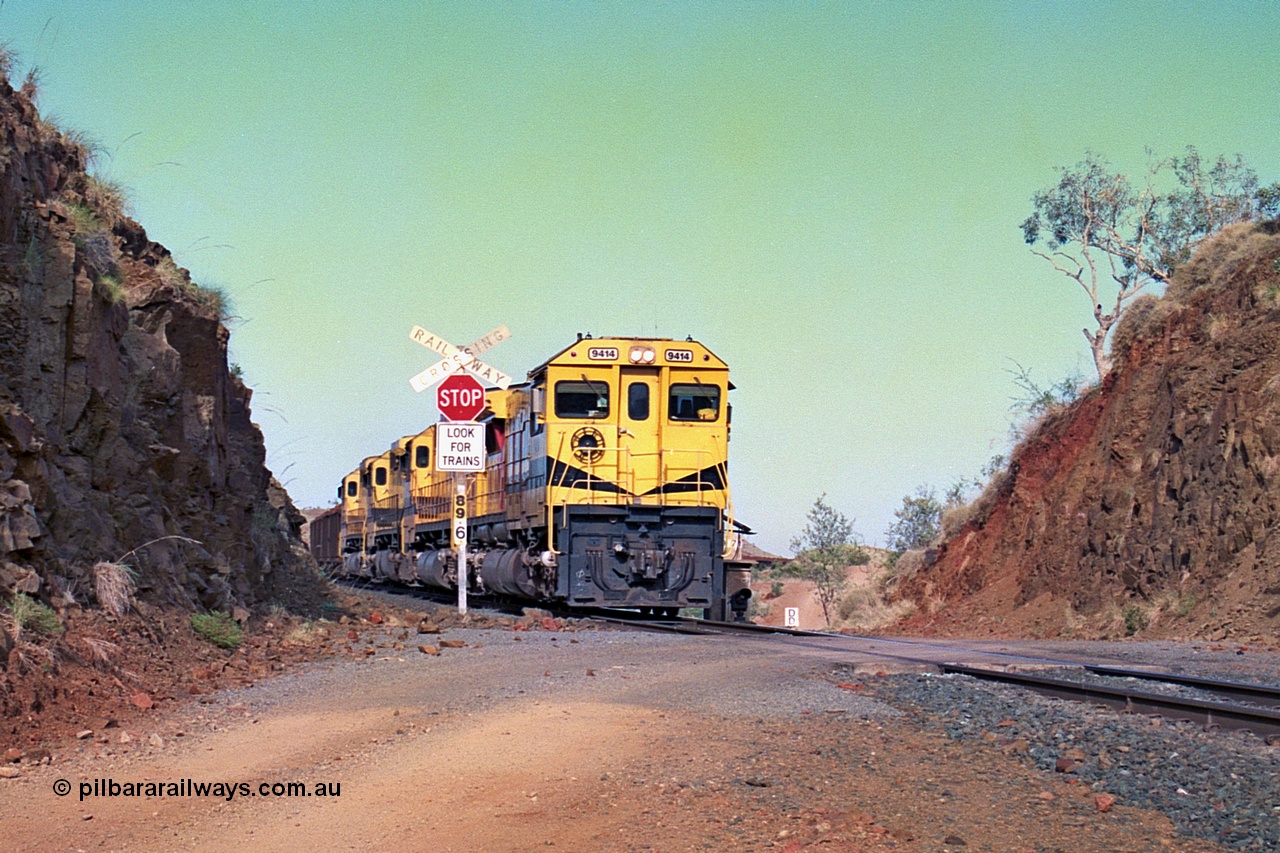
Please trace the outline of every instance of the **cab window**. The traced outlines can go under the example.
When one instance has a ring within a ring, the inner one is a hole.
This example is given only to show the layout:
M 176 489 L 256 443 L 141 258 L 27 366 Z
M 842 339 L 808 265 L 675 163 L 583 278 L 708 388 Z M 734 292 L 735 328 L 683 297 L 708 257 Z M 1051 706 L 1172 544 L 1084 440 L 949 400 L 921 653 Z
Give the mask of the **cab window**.
M 385 486 L 387 483 L 387 468 L 380 466 L 375 469 L 375 482 L 377 486 Z
M 648 419 L 650 411 L 650 397 L 648 383 L 636 382 L 628 385 L 628 418 L 633 421 L 642 421 Z
M 347 481 L 346 488 L 347 497 L 356 497 L 358 488 L 358 486 L 355 480 Z
M 669 419 L 677 421 L 716 421 L 719 415 L 720 389 L 717 385 L 674 383 L 670 387 L 670 394 L 668 410 Z
M 430 464 L 430 450 L 428 446 L 424 445 L 418 445 L 415 449 L 415 467 L 420 468 L 427 468 Z
M 555 384 L 555 413 L 558 418 L 600 418 L 607 417 L 609 413 L 609 387 L 604 381 L 562 381 Z

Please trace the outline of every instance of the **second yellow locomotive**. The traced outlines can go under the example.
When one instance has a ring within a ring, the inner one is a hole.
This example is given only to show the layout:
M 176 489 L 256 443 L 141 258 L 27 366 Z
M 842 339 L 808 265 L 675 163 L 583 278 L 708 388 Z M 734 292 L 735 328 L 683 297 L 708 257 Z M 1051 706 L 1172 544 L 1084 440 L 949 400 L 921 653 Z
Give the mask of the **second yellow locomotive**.
M 487 388 L 485 401 L 486 465 L 483 473 L 468 477 L 469 576 L 475 591 L 584 607 L 638 608 L 666 613 L 697 607 L 713 618 L 727 618 L 730 596 L 744 585 L 732 557 L 737 541 L 727 474 L 731 385 L 726 364 L 700 342 L 650 338 L 581 338 L 528 373 L 527 381 L 507 389 Z M 383 453 L 365 458 L 339 488 L 341 573 L 456 589 L 457 561 L 449 543 L 450 507 L 457 475 L 435 470 L 435 424 L 418 433 L 400 437 Z

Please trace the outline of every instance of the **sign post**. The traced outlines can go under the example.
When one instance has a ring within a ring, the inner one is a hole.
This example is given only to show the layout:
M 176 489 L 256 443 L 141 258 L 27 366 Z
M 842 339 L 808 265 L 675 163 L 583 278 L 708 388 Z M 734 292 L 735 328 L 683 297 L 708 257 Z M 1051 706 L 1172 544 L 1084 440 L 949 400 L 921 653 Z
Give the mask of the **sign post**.
M 467 611 L 467 587 L 468 583 L 467 560 L 468 527 L 467 510 L 467 490 L 466 475 L 462 474 L 456 477 L 456 493 L 454 497 L 451 527 L 451 540 L 457 554 L 458 566 L 457 578 L 458 592 L 458 612 L 464 616 Z
M 458 610 L 461 615 L 467 612 L 468 569 L 467 565 L 468 525 L 467 508 L 468 473 L 483 472 L 485 460 L 485 426 L 475 420 L 485 408 L 485 387 L 474 376 L 503 389 L 509 387 L 512 378 L 477 360 L 476 355 L 511 337 L 505 324 L 461 349 L 416 325 L 410 331 L 410 339 L 441 355 L 443 360 L 410 378 L 410 385 L 419 393 L 439 382 L 435 403 L 445 421 L 436 427 L 436 470 L 455 473 L 455 489 L 449 518 L 450 540 L 457 557 Z

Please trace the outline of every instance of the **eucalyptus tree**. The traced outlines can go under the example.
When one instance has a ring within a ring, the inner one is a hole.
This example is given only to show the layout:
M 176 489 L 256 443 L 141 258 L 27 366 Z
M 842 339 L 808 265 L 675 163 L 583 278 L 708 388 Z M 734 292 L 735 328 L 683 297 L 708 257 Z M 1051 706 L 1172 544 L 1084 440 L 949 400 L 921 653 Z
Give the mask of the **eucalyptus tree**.
M 1024 239 L 1034 253 L 1081 287 L 1091 302 L 1095 326 L 1082 330 L 1089 344 L 1100 382 L 1113 367 L 1107 349 L 1107 336 L 1134 298 L 1149 285 L 1164 283 L 1207 237 L 1233 223 L 1276 216 L 1280 209 L 1280 183 L 1261 187 L 1256 171 L 1238 155 L 1233 160 L 1222 156 L 1208 165 L 1192 146 L 1183 156 L 1153 161 L 1141 183 L 1136 184 L 1092 151 L 1073 167 L 1061 167 L 1058 183 L 1032 196 L 1033 213 L 1021 225 Z

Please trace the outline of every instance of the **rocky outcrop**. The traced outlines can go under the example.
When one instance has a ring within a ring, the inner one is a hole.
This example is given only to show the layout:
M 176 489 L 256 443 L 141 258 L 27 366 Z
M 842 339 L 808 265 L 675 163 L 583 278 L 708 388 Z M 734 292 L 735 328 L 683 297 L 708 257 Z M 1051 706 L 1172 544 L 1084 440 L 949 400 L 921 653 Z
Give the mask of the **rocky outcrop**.
M 926 567 L 901 583 L 900 592 L 917 602 L 914 628 L 971 629 L 994 619 L 1045 634 L 1103 635 L 1118 632 L 1210 637 L 1275 635 L 1280 626 L 1280 294 L 1280 236 L 1274 224 L 1236 226 L 1219 235 L 1176 275 L 1165 296 L 1134 305 L 1115 337 L 1116 368 L 1102 387 L 1045 422 L 1013 453 L 1010 471 L 959 533 L 936 549 Z
M 306 595 L 315 571 L 298 540 L 301 518 L 266 468 L 262 436 L 251 420 L 251 391 L 227 372 L 227 330 L 221 321 L 219 294 L 194 284 L 165 248 L 149 240 L 142 227 L 124 215 L 116 188 L 87 174 L 88 149 L 43 121 L 28 97 L 0 81 L 0 597 L 22 590 L 91 602 L 93 563 L 124 558 L 138 572 L 139 592 L 157 603 L 222 609 Z

